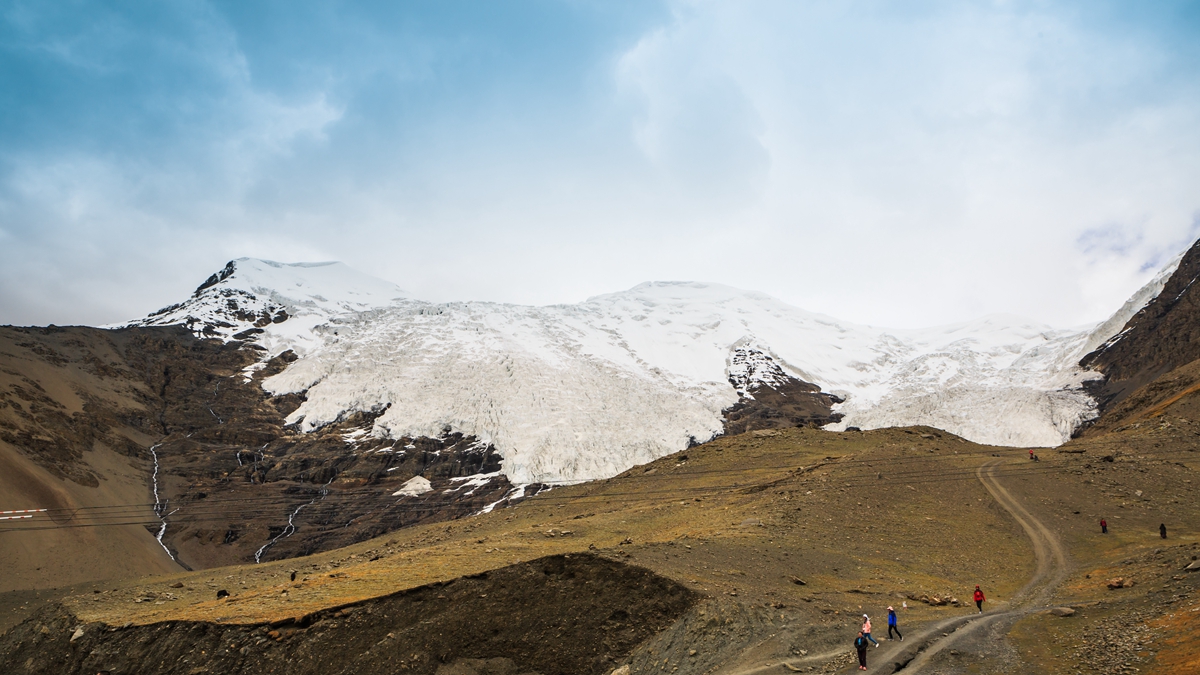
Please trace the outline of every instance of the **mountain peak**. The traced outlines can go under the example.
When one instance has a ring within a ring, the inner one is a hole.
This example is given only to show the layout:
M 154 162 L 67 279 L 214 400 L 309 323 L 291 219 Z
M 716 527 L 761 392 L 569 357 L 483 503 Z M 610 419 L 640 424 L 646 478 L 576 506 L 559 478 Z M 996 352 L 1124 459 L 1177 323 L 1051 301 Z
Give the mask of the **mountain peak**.
M 199 336 L 226 339 L 257 339 L 270 349 L 291 342 L 287 347 L 303 350 L 315 342 L 310 333 L 315 326 L 327 323 L 334 318 L 387 307 L 407 299 L 408 293 L 394 284 L 362 273 L 338 261 L 287 263 L 245 257 L 230 261 L 220 270 L 209 276 L 186 301 L 160 309 L 144 318 L 124 323 L 119 326 L 185 325 Z M 289 320 L 288 329 L 268 330 Z M 280 339 L 270 340 L 271 334 L 279 334 Z

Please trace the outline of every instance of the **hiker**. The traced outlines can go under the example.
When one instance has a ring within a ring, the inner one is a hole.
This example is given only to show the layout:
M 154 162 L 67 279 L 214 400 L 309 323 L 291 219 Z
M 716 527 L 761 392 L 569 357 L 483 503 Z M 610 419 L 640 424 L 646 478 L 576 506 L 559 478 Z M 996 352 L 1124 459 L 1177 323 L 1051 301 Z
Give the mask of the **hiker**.
M 1031 461 L 1034 459 L 1034 451 L 1033 449 L 1029 449 L 1029 457 Z
M 1100 525 L 1102 530 L 1102 534 L 1107 534 L 1107 523 L 1106 521 L 1103 517 L 1100 521 Z
M 864 614 L 863 617 L 864 620 L 862 630 L 863 635 L 877 648 L 881 645 L 871 636 L 872 627 L 868 615 Z
M 983 592 L 981 590 L 979 585 L 976 585 L 974 593 L 973 598 L 977 605 L 978 610 L 981 615 L 982 612 L 982 604 L 986 599 Z
M 1159 529 L 1160 533 L 1160 537 L 1163 539 L 1167 539 L 1167 531 L 1165 523 L 1160 525 Z
M 888 613 L 887 619 L 888 623 L 888 639 L 891 641 L 893 629 L 902 642 L 903 637 L 898 628 L 897 616 L 893 607 L 888 605 L 887 609 Z
M 859 670 L 867 670 L 867 658 L 866 656 L 868 641 L 863 632 L 860 631 L 854 642 L 855 649 L 856 649 L 859 661 Z

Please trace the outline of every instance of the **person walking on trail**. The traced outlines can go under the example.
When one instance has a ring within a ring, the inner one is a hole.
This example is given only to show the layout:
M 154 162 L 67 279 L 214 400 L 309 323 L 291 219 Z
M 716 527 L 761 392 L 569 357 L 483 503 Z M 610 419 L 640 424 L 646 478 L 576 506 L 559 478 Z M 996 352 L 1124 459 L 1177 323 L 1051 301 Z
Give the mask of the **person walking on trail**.
M 859 662 L 859 670 L 867 670 L 867 655 L 866 657 L 868 641 L 863 632 L 860 631 L 854 642 L 855 649 L 856 649 Z
M 893 630 L 902 642 L 903 638 L 898 628 L 897 616 L 893 607 L 888 605 L 887 609 L 888 613 L 887 617 L 888 627 L 888 639 L 891 641 Z
M 1107 534 L 1107 523 L 1106 521 L 1103 517 L 1100 521 L 1100 525 L 1102 532 L 1102 534 Z
M 863 617 L 864 620 L 862 630 L 863 635 L 877 648 L 881 645 L 871 636 L 872 628 L 868 615 L 864 614 Z
M 1167 538 L 1167 529 L 1164 522 L 1164 524 L 1160 524 L 1159 530 L 1160 532 L 1160 536 L 1163 540 Z
M 973 597 L 974 600 L 977 605 L 978 611 L 981 615 L 982 611 L 982 604 L 986 599 L 979 585 L 976 585 Z

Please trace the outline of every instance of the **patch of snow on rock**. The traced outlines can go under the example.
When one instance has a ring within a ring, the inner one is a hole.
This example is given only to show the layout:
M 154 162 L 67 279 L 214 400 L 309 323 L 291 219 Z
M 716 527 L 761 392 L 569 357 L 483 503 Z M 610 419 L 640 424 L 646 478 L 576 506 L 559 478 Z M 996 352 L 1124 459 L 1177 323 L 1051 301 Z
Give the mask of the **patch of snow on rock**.
M 400 489 L 393 493 L 392 496 L 418 496 L 429 492 L 433 489 L 429 480 L 421 476 L 416 476 L 402 484 Z

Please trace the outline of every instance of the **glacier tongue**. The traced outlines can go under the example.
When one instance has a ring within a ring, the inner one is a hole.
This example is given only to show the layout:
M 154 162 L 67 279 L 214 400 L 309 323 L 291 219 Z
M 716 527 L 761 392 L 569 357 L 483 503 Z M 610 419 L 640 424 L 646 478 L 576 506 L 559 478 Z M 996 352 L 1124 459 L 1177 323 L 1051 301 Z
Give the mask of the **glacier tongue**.
M 415 302 L 378 311 L 322 329 L 327 339 L 323 347 L 264 383 L 273 394 L 307 390 L 308 400 L 290 418 L 307 431 L 336 420 L 347 410 L 368 409 L 389 401 L 392 405 L 376 422 L 378 431 L 393 436 L 437 436 L 446 426 L 493 444 L 504 457 L 504 471 L 513 483 L 601 478 L 683 448 L 695 440 L 707 440 L 721 431 L 721 410 L 738 400 L 731 387 L 725 382 L 693 382 L 635 361 L 637 356 L 626 351 L 624 360 L 614 361 L 586 353 L 577 324 L 564 323 L 561 309 L 468 303 L 435 306 Z
M 307 400 L 288 420 L 308 431 L 336 421 L 352 411 L 387 410 L 375 421 L 375 435 L 436 437 L 448 428 L 493 444 L 504 457 L 504 472 L 514 484 L 603 478 L 722 433 L 722 412 L 761 386 L 791 377 L 815 384 L 845 400 L 836 409 L 845 417 L 831 429 L 928 424 L 986 444 L 1056 446 L 1097 410 L 1079 384 L 1095 375 L 1076 366 L 1089 345 L 1121 327 L 1116 318 L 1091 330 L 1062 331 L 1011 316 L 991 316 L 965 323 L 920 330 L 890 330 L 853 324 L 792 307 L 766 295 L 715 284 L 656 281 L 573 305 L 534 307 L 482 302 L 430 303 L 408 298 L 401 289 L 338 264 L 290 265 L 243 259 L 201 287 L 193 298 L 130 325 L 188 324 L 199 334 L 255 340 L 273 353 L 292 348 L 302 357 L 263 385 L 271 394 L 306 392 Z M 1132 302 L 1145 302 L 1157 292 L 1151 283 Z

